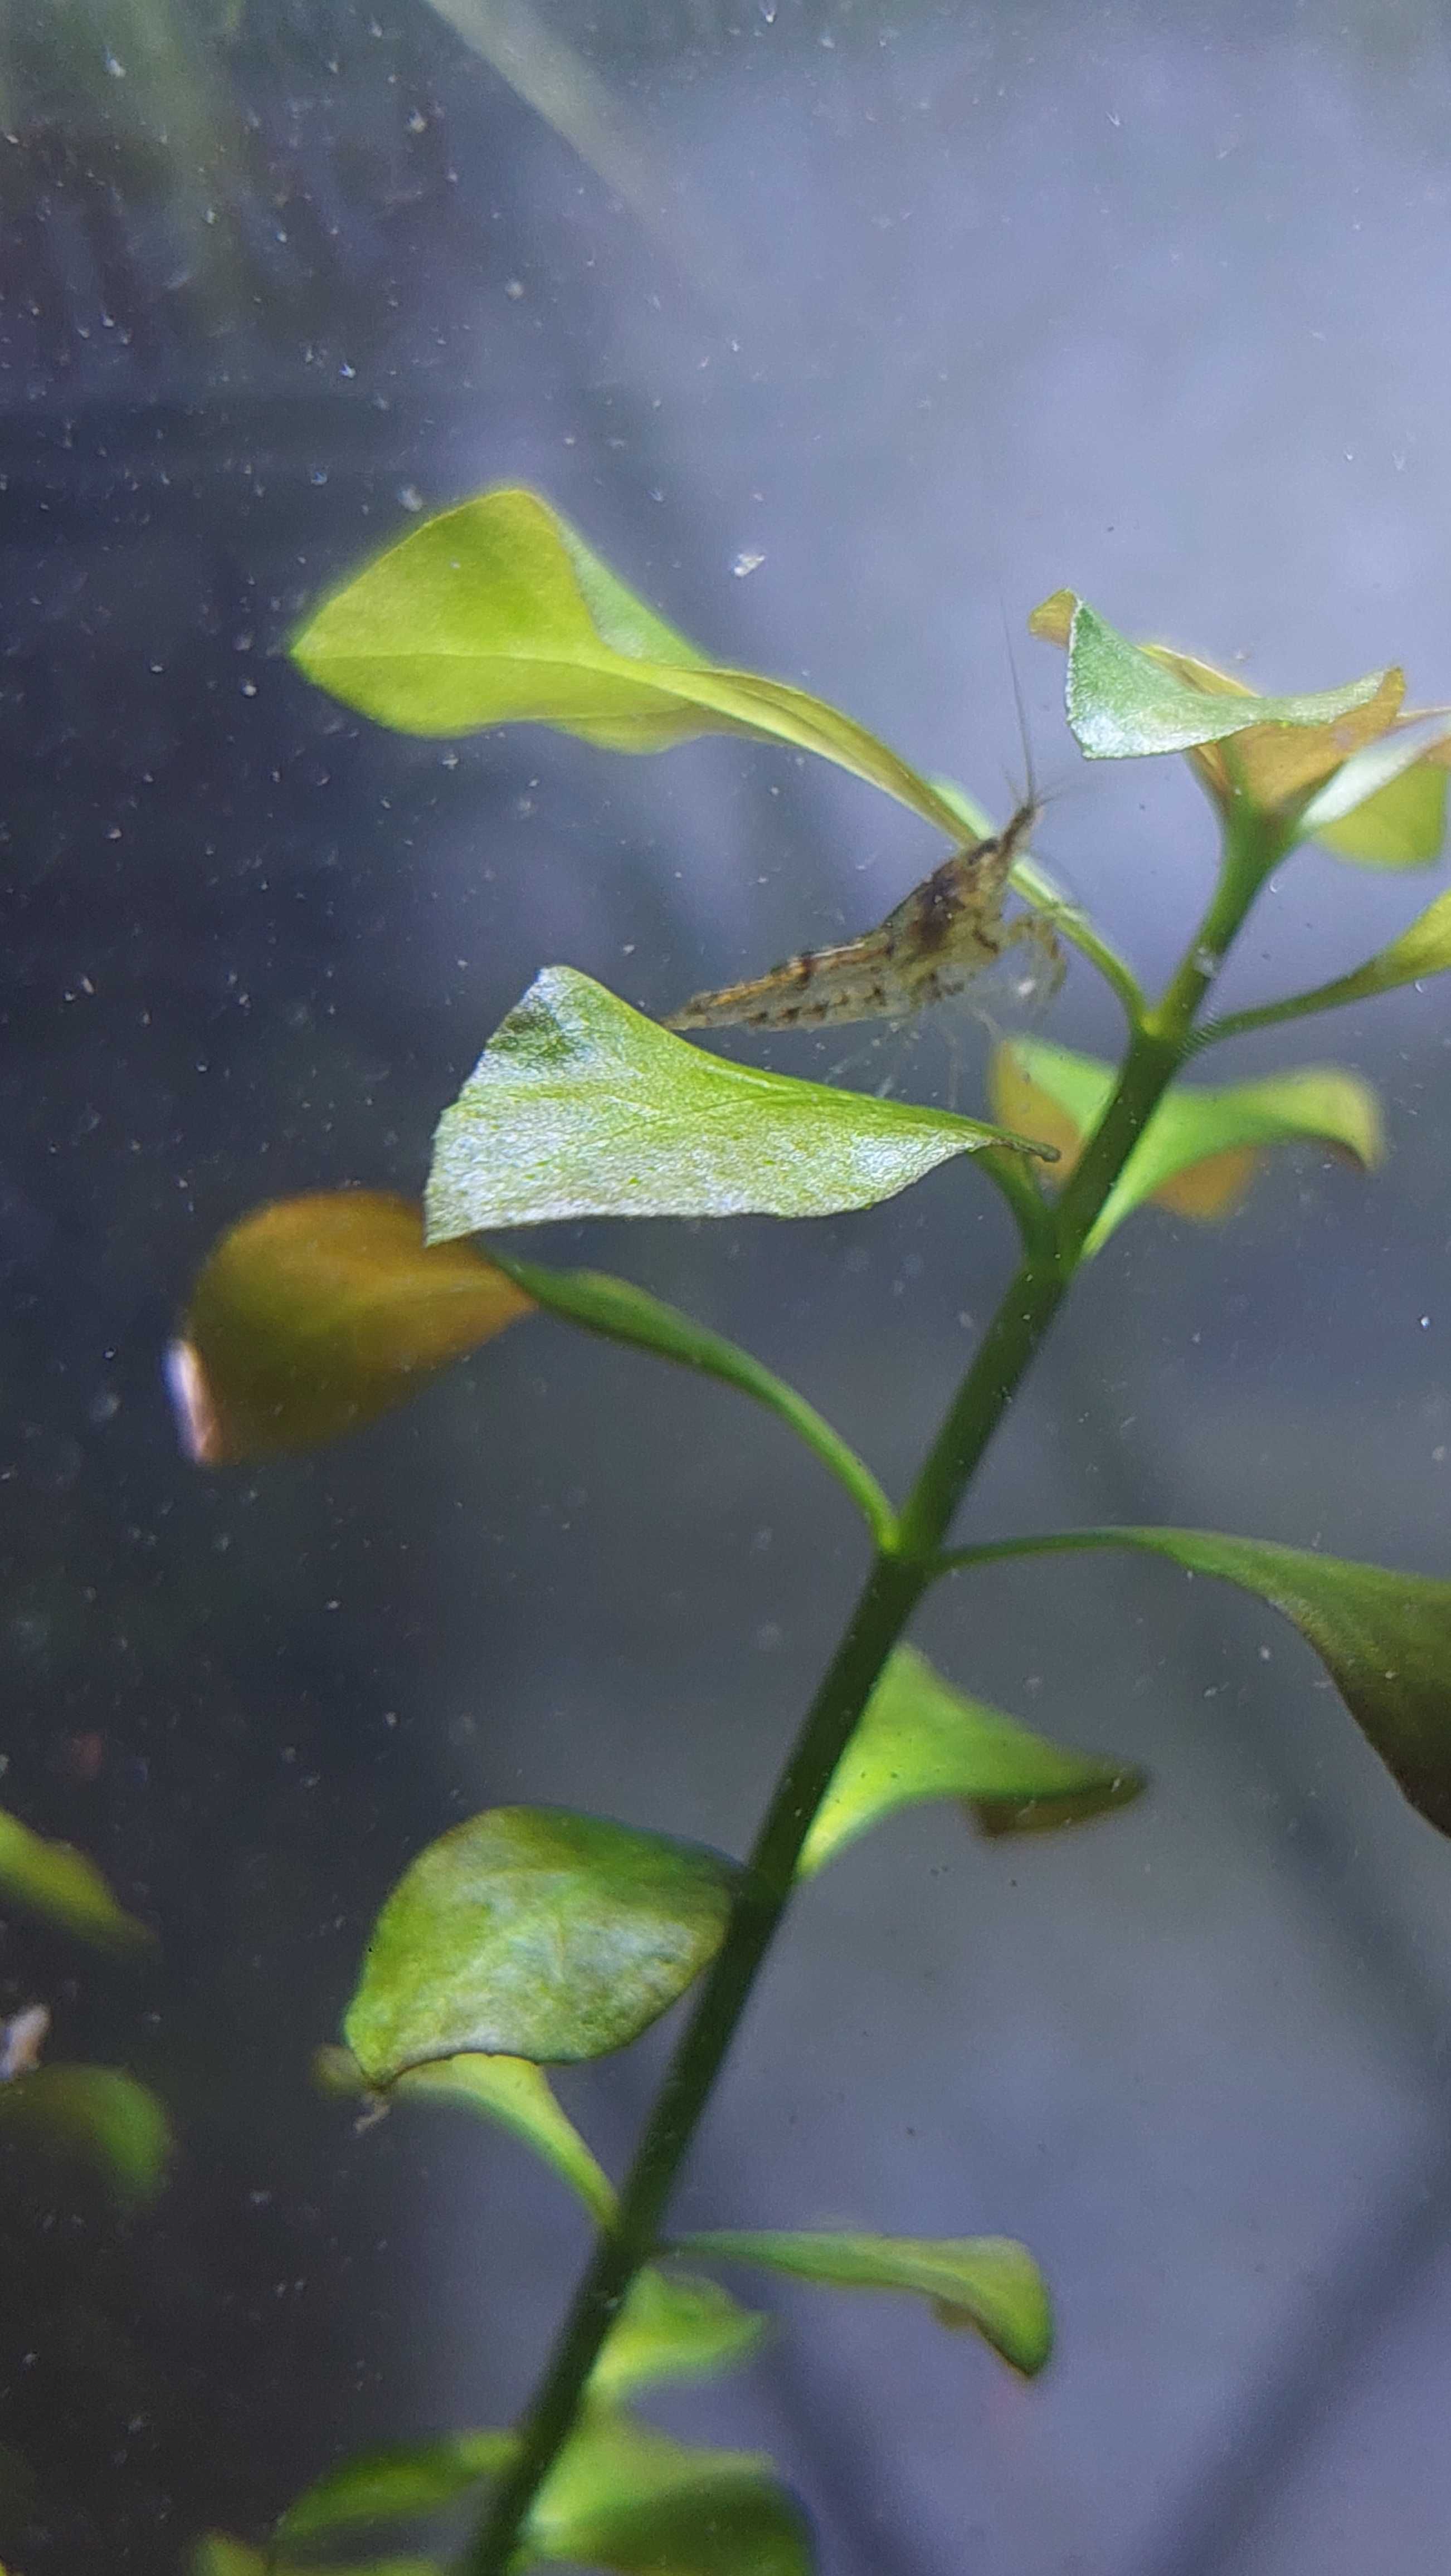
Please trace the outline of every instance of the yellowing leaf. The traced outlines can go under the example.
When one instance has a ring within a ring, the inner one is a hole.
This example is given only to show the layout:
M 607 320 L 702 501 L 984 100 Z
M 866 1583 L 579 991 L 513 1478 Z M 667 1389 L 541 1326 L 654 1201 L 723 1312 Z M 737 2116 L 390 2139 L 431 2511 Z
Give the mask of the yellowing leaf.
M 418 1206 L 392 1194 L 360 1191 L 312 1194 L 271 1203 L 242 1220 L 216 1246 L 199 1278 L 171 1364 L 171 1381 L 184 1443 L 195 1460 L 208 1465 L 310 1446 L 328 1440 L 406 1400 L 430 1373 L 485 1341 L 532 1306 L 526 1294 L 475 1249 L 466 1245 L 425 1246 Z
M 1142 1135 L 1089 1238 L 1088 1249 L 1095 1252 L 1132 1210 L 1150 1199 L 1199 1219 L 1218 1218 L 1236 1206 L 1266 1148 L 1298 1141 L 1321 1142 L 1370 1171 L 1385 1152 L 1377 1096 L 1359 1077 L 1335 1067 L 1303 1068 L 1253 1083 L 1216 1088 L 1179 1084 L 1162 1101 Z M 1109 1064 L 1040 1042 L 1019 1038 L 995 1050 L 991 1074 L 992 1098 L 1001 1115 L 1018 1119 L 1061 1142 L 1063 1157 L 1054 1174 L 1067 1176 L 1112 1095 L 1115 1077 Z
M 1244 1147 L 1210 1155 L 1168 1179 L 1153 1194 L 1154 1204 L 1198 1222 L 1220 1222 L 1241 1204 L 1264 1159 L 1259 1151 Z
M 1033 633 L 1068 648 L 1067 709 L 1070 726 L 1088 758 L 1142 757 L 1170 751 L 1186 752 L 1208 788 L 1222 805 L 1244 797 L 1263 811 L 1288 815 L 1313 788 L 1396 722 L 1404 693 L 1404 675 L 1393 667 L 1338 689 L 1291 696 L 1259 695 L 1234 676 L 1164 645 L 1135 646 L 1072 592 L 1057 592 L 1029 620 Z
M 923 778 L 854 720 L 803 690 L 757 674 L 717 666 L 627 589 L 570 525 L 538 495 L 525 489 L 497 489 L 426 521 L 360 571 L 317 611 L 292 645 L 294 659 L 316 684 L 378 722 L 415 734 L 443 735 L 520 721 L 543 723 L 614 751 L 653 752 L 707 733 L 741 733 L 818 755 L 879 787 L 956 839 L 955 819 Z

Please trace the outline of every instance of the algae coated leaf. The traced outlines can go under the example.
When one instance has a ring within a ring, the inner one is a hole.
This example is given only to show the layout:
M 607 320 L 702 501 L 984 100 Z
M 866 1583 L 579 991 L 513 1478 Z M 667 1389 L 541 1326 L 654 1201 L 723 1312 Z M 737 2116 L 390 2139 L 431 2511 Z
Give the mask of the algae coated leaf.
M 595 2219 L 607 2226 L 615 2214 L 616 2194 L 582 2137 L 562 2110 L 539 2066 L 523 2058 L 472 2053 L 445 2057 L 405 2069 L 390 2085 L 386 2099 L 460 2105 L 504 2127 L 526 2144 L 574 2190 Z
M 993 1144 L 1040 1151 L 1026 1141 L 964 1117 L 785 1077 L 715 1058 L 644 1017 L 584 975 L 557 966 L 543 972 L 494 1035 L 463 1091 L 438 1126 L 426 1200 L 429 1239 L 436 1243 L 491 1228 L 593 1216 L 722 1216 L 751 1213 L 803 1218 L 870 1206 L 898 1193 L 946 1160 Z
M 761 2455 L 713 2451 L 684 2444 L 609 2409 L 601 2408 L 586 2418 L 547 2479 L 524 2527 L 524 2565 L 565 2561 L 626 2576 L 811 2576 L 814 2560 L 805 2516 Z
M 82 2064 L 45 2064 L 0 2086 L 0 2131 L 13 2134 L 41 2153 L 72 2156 L 96 2169 L 120 2203 L 143 2203 L 161 2190 L 174 2145 L 168 2116 L 153 2091 L 125 2070 Z
M 762 2340 L 767 2320 L 739 2304 L 713 2280 L 648 2264 L 637 2274 L 589 2381 L 592 2398 L 618 2400 L 647 2385 L 667 2380 L 706 2376 L 744 2361 Z
M 808 1877 L 867 1829 L 903 1806 L 946 1797 L 960 1797 L 987 1832 L 998 1834 L 1076 1823 L 1128 1802 L 1144 1787 L 1143 1774 L 1129 1766 L 1058 1747 L 1023 1728 L 1008 1716 L 951 1688 L 916 1649 L 901 1646 L 893 1653 L 835 1773 L 803 1848 L 799 1873 Z
M 386 2085 L 409 2066 L 473 2051 L 565 2063 L 603 2055 L 636 2037 L 683 1992 L 720 1945 L 737 1876 L 735 1865 L 711 1849 L 567 1811 L 517 1807 L 490 1810 L 452 1829 L 420 1854 L 393 1891 L 375 1924 L 360 1982 L 345 2017 L 345 2037 L 372 2085 Z
M 1338 689 L 1288 696 L 1259 695 L 1206 666 L 1133 644 L 1080 598 L 1061 593 L 1035 611 L 1031 623 L 1035 632 L 1068 645 L 1067 708 L 1069 723 L 1086 756 L 1094 758 L 1140 757 L 1190 749 L 1268 725 L 1308 729 L 1330 728 L 1377 700 L 1391 675 L 1382 671 Z M 1190 667 L 1202 676 L 1196 686 L 1180 673 Z M 1065 602 L 1072 602 L 1065 635 L 1062 613 Z M 1348 741 L 1339 757 L 1356 746 Z
M 1219 1577 L 1260 1596 L 1290 1621 L 1319 1654 L 1353 1716 L 1413 1807 L 1442 1833 L 1451 1834 L 1451 1583 L 1264 1542 L 1193 1530 L 1131 1528 L 1084 1534 L 1075 1544 L 1130 1547 L 1164 1555 L 1195 1573 Z
M 119 1905 L 98 1868 L 70 1844 L 41 1837 L 7 1812 L 0 1809 L 0 1899 L 9 1900 L 100 1948 L 133 1948 L 149 1946 L 154 1938 L 146 1926 Z
M 293 657 L 309 678 L 347 705 L 394 729 L 432 737 L 522 721 L 543 723 L 609 750 L 652 753 L 710 732 L 743 734 L 816 754 L 883 789 L 955 838 L 955 821 L 924 778 L 838 709 L 784 682 L 716 666 L 625 587 L 570 525 L 536 493 L 499 488 L 430 519 L 363 569 L 319 609 L 292 645 Z
M 1243 1195 L 1267 1147 L 1313 1141 L 1346 1155 L 1366 1171 L 1375 1168 L 1385 1152 L 1375 1091 L 1357 1076 L 1335 1067 L 1310 1067 L 1240 1085 L 1215 1088 L 1178 1084 L 1157 1107 L 1088 1239 L 1089 1252 L 1097 1251 L 1126 1216 L 1152 1199 L 1182 1214 L 1207 1219 L 1226 1215 Z M 1001 1114 L 1037 1124 L 1060 1145 L 1063 1158 L 1054 1177 L 1066 1177 L 1109 1102 L 1116 1076 L 1108 1064 L 1044 1042 L 1018 1039 L 999 1046 L 992 1061 L 992 1093 Z
M 503 2431 L 471 2431 L 382 2446 L 354 2455 L 320 2477 L 280 2518 L 273 2537 L 280 2552 L 370 2525 L 408 2519 L 438 2511 L 475 2492 L 506 2465 L 516 2446 L 514 2435 Z
M 1051 2309 L 1043 2277 L 1028 2250 L 1015 2240 L 992 2237 L 939 2240 L 793 2231 L 696 2231 L 678 2241 L 689 2253 L 761 2266 L 833 2287 L 905 2291 L 929 2298 L 943 2322 L 973 2327 L 999 2355 L 1025 2374 L 1036 2374 L 1050 2357 L 1053 2335 Z
M 194 1459 L 210 1464 L 315 1446 L 405 1401 L 431 1372 L 479 1345 L 531 1307 L 527 1295 L 474 1247 L 426 1247 L 418 1205 L 390 1193 L 350 1191 L 311 1194 L 272 1203 L 254 1212 L 221 1238 L 198 1279 L 170 1370 L 184 1441 Z

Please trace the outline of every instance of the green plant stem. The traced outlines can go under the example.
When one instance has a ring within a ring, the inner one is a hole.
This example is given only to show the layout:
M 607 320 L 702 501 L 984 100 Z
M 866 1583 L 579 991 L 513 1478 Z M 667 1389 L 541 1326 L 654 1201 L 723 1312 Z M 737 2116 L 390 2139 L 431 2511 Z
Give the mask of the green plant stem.
M 616 2222 L 599 2240 L 522 2425 L 518 2451 L 499 2481 L 461 2562 L 462 2576 L 504 2576 L 524 2520 L 577 2420 L 589 2376 L 632 2280 L 656 2248 L 669 2196 L 792 1893 L 800 1852 L 839 1760 L 922 1594 L 943 1570 L 942 1545 L 966 1488 L 1072 1283 L 1088 1235 L 1146 1123 L 1188 1053 L 1194 1016 L 1282 843 L 1271 824 L 1247 810 L 1227 817 L 1225 861 L 1208 911 L 1167 992 L 1131 1038 L 1114 1095 L 1053 1213 L 1051 1234 L 1032 1242 L 972 1362 L 899 1518 L 894 1546 L 880 1550 L 781 1774 L 745 1870 L 724 1941 L 703 1981 L 620 2195 Z
M 1029 1534 L 1011 1539 L 985 1542 L 945 1551 L 936 1558 L 935 1573 L 944 1575 L 1025 1556 L 1122 1548 L 1164 1555 L 1163 1532 L 1126 1525 L 1098 1525 L 1069 1531 Z

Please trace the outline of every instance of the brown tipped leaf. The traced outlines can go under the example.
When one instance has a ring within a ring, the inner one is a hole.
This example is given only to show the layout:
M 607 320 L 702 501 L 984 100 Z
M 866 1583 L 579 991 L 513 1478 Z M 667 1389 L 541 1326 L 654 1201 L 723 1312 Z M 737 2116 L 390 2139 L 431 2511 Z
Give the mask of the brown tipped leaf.
M 528 1296 L 474 1248 L 461 1244 L 426 1247 L 419 1207 L 391 1193 L 352 1191 L 312 1194 L 271 1203 L 242 1220 L 217 1244 L 198 1280 L 170 1364 L 183 1443 L 194 1458 L 207 1465 L 314 1447 L 404 1402 L 432 1372 L 483 1343 L 532 1306 Z

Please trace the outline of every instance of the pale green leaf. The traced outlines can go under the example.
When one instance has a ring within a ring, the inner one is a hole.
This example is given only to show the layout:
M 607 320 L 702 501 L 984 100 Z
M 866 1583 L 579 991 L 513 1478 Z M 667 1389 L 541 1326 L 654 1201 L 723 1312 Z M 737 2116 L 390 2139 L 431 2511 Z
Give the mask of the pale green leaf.
M 1451 1834 L 1451 1582 L 1216 1532 L 1137 1526 L 1111 1526 L 999 1541 L 948 1552 L 940 1562 L 944 1571 L 1024 1556 L 1124 1548 L 1165 1556 L 1191 1572 L 1230 1581 L 1263 1599 L 1290 1621 L 1320 1656 L 1352 1714 L 1413 1807 L 1443 1833 Z
M 363 2527 L 410 2519 L 437 2512 L 477 2492 L 507 2464 L 517 2446 L 514 2434 L 503 2431 L 469 2431 L 380 2446 L 354 2455 L 323 2474 L 281 2517 L 275 2529 L 274 2544 L 282 2554 Z
M 412 734 L 445 735 L 521 721 L 543 723 L 615 751 L 652 752 L 709 733 L 740 733 L 816 754 L 881 788 L 956 838 L 954 820 L 925 780 L 862 727 L 822 700 L 778 680 L 716 666 L 633 595 L 543 498 L 527 490 L 499 488 L 428 520 L 364 568 L 317 611 L 292 645 L 294 660 L 319 687 L 379 722 Z
M 204 2537 L 196 2546 L 190 2562 L 191 2576 L 268 2576 L 266 2557 L 263 2553 L 225 2534 L 213 2533 Z
M 1028 2250 L 1013 2239 L 990 2237 L 941 2240 L 886 2237 L 855 2233 L 776 2231 L 695 2231 L 678 2241 L 688 2253 L 768 2268 L 831 2287 L 909 2292 L 929 2299 L 949 2323 L 971 2325 L 1001 2357 L 1029 2376 L 1042 2368 L 1051 2353 L 1053 2335 L 1051 2309 L 1043 2277 Z
M 1178 1083 L 1155 1110 L 1087 1240 L 1094 1253 L 1133 1210 L 1155 1197 L 1182 1213 L 1211 1218 L 1225 1214 L 1242 1195 L 1265 1148 L 1310 1141 L 1347 1155 L 1364 1170 L 1374 1169 L 1385 1152 L 1378 1101 L 1372 1088 L 1352 1073 L 1333 1067 L 1311 1067 L 1219 1089 Z M 1055 1178 L 1066 1178 L 1112 1096 L 1117 1075 L 1107 1063 L 1038 1041 L 1017 1038 L 995 1051 L 992 1096 L 1003 1114 L 1035 1122 L 1063 1148 Z
M 648 2264 L 636 2276 L 590 2378 L 592 2397 L 617 2401 L 645 2386 L 668 2380 L 706 2376 L 737 2365 L 751 2354 L 765 2333 L 766 2319 L 740 2305 L 713 2280 Z
M 608 2226 L 614 2217 L 617 2198 L 606 2176 L 557 2101 L 540 2067 L 520 2057 L 457 2054 L 404 2069 L 388 2088 L 385 2100 L 461 2105 L 506 2128 L 529 2147 L 573 2189 L 598 2223 Z
M 7 1899 L 97 1947 L 119 1949 L 147 1947 L 155 1938 L 145 1925 L 119 1905 L 97 1867 L 69 1843 L 42 1838 L 6 1811 L 0 1810 L 0 1899 Z
M 556 2063 L 592 2058 L 628 2044 L 685 1990 L 720 1945 L 737 1876 L 735 1865 L 708 1848 L 562 1810 L 517 1807 L 489 1810 L 448 1831 L 415 1860 L 386 1902 L 375 1924 L 361 1978 L 345 2018 L 344 2035 L 372 2085 L 387 2085 L 408 2066 L 476 2051 Z
M 686 2445 L 623 2416 L 602 2408 L 586 2417 L 542 2489 L 524 2527 L 524 2564 L 565 2561 L 629 2576 L 811 2576 L 813 2555 L 804 2516 L 761 2455 L 720 2452 Z
M 1128 1802 L 1144 1787 L 1143 1774 L 1127 1765 L 1061 1748 L 1029 1732 L 1001 1712 L 952 1689 L 915 1648 L 895 1650 L 840 1761 L 806 1840 L 799 1865 L 802 1876 L 812 1875 L 848 1843 L 900 1807 L 946 1797 L 961 1798 L 989 1833 L 1017 1832 L 1077 1822 Z
M 1451 1835 L 1451 1582 L 1262 1542 L 1202 1531 L 1138 1528 L 1100 1534 L 1102 1545 L 1124 1545 L 1165 1555 L 1193 1572 L 1228 1580 L 1262 1597 L 1291 1622 L 1320 1655 L 1349 1709 L 1413 1807 L 1441 1831 Z
M 0 2133 L 13 2134 L 40 2154 L 72 2156 L 94 2168 L 122 2203 L 141 2203 L 154 2197 L 164 2183 L 174 2143 L 166 2112 L 153 2092 L 125 2070 L 82 2064 L 46 2064 L 0 2085 Z
M 1073 607 L 1068 643 L 1067 711 L 1069 723 L 1085 755 L 1092 758 L 1145 757 L 1224 740 L 1263 725 L 1315 730 L 1329 728 L 1375 701 L 1391 675 L 1382 670 L 1338 689 L 1286 696 L 1263 695 L 1235 689 L 1222 694 L 1188 684 L 1169 663 L 1172 658 L 1133 644 L 1080 598 Z
M 1202 1035 L 1214 1043 L 1259 1027 L 1311 1015 L 1370 998 L 1451 969 L 1451 892 L 1439 896 L 1403 933 L 1364 964 L 1345 975 L 1302 994 L 1209 1022 Z
M 586 976 L 558 966 L 544 971 L 492 1038 L 461 1095 L 439 1122 L 427 1192 L 427 1232 L 434 1243 L 493 1228 L 592 1216 L 722 1216 L 753 1213 L 802 1218 L 870 1206 L 899 1192 L 951 1157 L 997 1144 L 1037 1151 L 1028 1141 L 950 1113 L 833 1088 L 718 1059 L 646 1019 Z
M 432 1372 L 483 1342 L 530 1308 L 528 1297 L 481 1253 L 470 1245 L 425 1246 L 418 1205 L 385 1192 L 350 1191 L 310 1194 L 269 1204 L 240 1221 L 217 1243 L 198 1279 L 169 1371 L 184 1443 L 193 1459 L 212 1465 L 326 1441 L 407 1400 Z
M 1315 840 L 1339 856 L 1363 865 L 1400 869 L 1433 863 L 1439 857 L 1445 837 L 1447 778 L 1445 759 L 1449 728 L 1443 717 L 1401 726 L 1354 754 L 1319 788 L 1298 819 L 1298 837 Z

